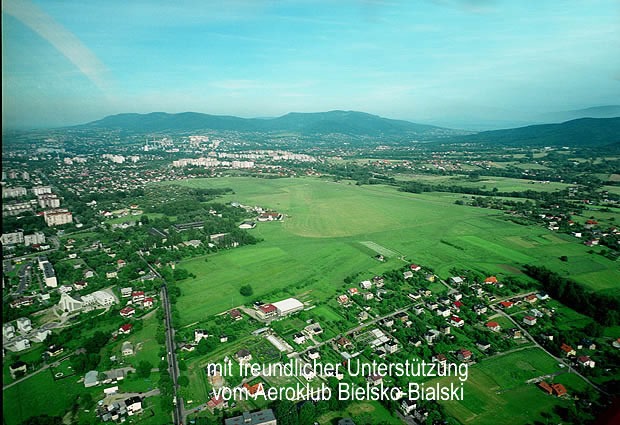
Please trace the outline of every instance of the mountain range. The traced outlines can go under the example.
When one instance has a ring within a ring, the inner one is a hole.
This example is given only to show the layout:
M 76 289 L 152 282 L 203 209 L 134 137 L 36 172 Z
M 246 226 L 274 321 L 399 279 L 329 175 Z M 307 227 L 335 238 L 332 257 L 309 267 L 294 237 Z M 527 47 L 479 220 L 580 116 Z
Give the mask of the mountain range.
M 304 136 L 318 136 L 337 133 L 349 136 L 374 138 L 378 140 L 410 141 L 412 140 L 494 144 L 517 146 L 603 146 L 620 143 L 620 117 L 608 118 L 580 118 L 556 124 L 542 124 L 499 130 L 476 132 L 457 130 L 400 120 L 394 120 L 366 113 L 353 111 L 331 111 L 313 113 L 291 113 L 275 118 L 243 118 L 232 116 L 223 116 L 189 112 L 174 114 L 159 112 L 144 114 L 128 113 L 114 115 L 76 127 L 84 129 L 104 128 L 147 133 L 171 131 L 226 130 L 243 132 L 274 133 L 292 133 Z M 603 107 L 577 111 L 568 111 L 563 114 L 573 115 L 588 112 L 592 114 L 605 115 L 613 115 L 617 107 Z
M 603 146 L 620 144 L 620 117 L 614 118 L 581 118 L 557 124 L 546 124 L 534 125 L 510 129 L 486 131 L 475 134 L 453 138 L 450 141 L 461 142 L 508 145 L 513 146 Z
M 233 116 L 221 116 L 190 112 L 171 114 L 160 112 L 145 114 L 121 114 L 109 116 L 78 127 L 85 128 L 105 128 L 147 132 L 210 130 L 227 130 L 245 132 L 289 132 L 307 135 L 338 133 L 347 135 L 377 137 L 427 137 L 450 136 L 470 133 L 464 131 L 448 129 L 434 126 L 384 118 L 379 116 L 361 112 L 336 110 L 327 112 L 307 113 L 291 113 L 275 118 L 241 118 Z

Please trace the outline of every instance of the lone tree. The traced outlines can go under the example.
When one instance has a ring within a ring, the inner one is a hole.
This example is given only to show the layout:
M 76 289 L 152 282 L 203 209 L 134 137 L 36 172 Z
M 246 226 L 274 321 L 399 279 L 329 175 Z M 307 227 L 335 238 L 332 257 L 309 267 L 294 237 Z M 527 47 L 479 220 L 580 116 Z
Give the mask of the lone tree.
M 253 295 L 253 291 L 252 287 L 248 284 L 249 285 L 245 285 L 240 288 L 240 294 L 246 297 Z
M 138 376 L 146 378 L 147 377 L 151 374 L 152 365 L 150 362 L 142 360 L 138 365 L 136 369 L 136 372 Z

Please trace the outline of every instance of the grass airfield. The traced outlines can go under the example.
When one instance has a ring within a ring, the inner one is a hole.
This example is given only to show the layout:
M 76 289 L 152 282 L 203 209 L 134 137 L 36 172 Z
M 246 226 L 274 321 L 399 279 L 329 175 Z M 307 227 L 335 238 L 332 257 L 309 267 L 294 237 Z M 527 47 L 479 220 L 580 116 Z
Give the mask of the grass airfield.
M 620 273 L 613 262 L 601 256 L 587 253 L 588 249 L 570 237 L 552 232 L 538 226 L 522 226 L 505 220 L 499 211 L 453 204 L 463 195 L 444 193 L 412 194 L 398 191 L 393 187 L 377 185 L 359 186 L 345 182 L 336 183 L 316 178 L 260 179 L 244 177 L 210 179 L 194 179 L 181 182 L 184 186 L 206 188 L 231 187 L 236 193 L 219 198 L 218 202 L 239 202 L 279 211 L 287 215 L 284 221 L 258 223 L 252 234 L 265 239 L 261 243 L 217 253 L 185 261 L 179 264 L 198 277 L 180 284 L 184 293 L 177 303 L 183 324 L 199 321 L 245 302 L 238 290 L 241 285 L 252 284 L 256 296 L 290 296 L 309 290 L 317 300 L 331 298 L 339 290 L 345 277 L 361 272 L 360 278 L 395 268 L 403 264 L 397 256 L 382 264 L 374 260 L 375 251 L 369 247 L 375 244 L 404 256 L 410 261 L 432 267 L 443 278 L 449 277 L 451 267 L 479 270 L 501 276 L 519 273 L 519 265 L 527 263 L 544 265 L 595 290 L 619 294 Z M 569 262 L 559 261 L 561 255 L 568 256 Z

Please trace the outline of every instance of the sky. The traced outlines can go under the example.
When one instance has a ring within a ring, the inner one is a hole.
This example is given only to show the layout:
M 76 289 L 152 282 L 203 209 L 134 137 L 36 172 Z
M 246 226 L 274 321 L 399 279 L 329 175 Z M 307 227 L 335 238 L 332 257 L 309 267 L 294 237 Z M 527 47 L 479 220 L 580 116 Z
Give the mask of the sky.
M 114 0 L 2 0 L 2 128 L 36 128 L 79 124 L 117 113 L 179 112 L 190 111 L 247 117 L 271 117 L 293 112 L 313 112 L 339 109 L 363 111 L 391 118 L 446 124 L 463 128 L 485 122 L 506 123 L 526 122 L 538 114 L 620 103 L 620 0 L 518 0 L 410 0 L 270 1 L 254 0 L 200 1 Z

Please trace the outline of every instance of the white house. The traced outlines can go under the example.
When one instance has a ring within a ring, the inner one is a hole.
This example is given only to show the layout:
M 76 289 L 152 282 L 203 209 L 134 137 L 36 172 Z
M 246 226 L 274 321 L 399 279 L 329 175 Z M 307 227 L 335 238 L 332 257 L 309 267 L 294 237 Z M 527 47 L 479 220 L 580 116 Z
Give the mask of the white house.
M 22 351 L 27 349 L 30 348 L 30 341 L 26 338 L 20 338 L 16 341 L 15 342 L 15 351 Z
M 23 318 L 18 318 L 16 322 L 18 330 L 23 333 L 26 333 L 32 330 L 31 321 L 29 318 L 21 317 Z

